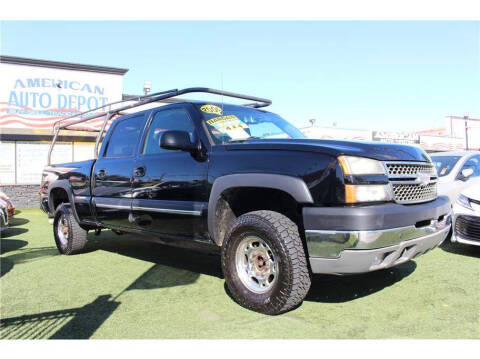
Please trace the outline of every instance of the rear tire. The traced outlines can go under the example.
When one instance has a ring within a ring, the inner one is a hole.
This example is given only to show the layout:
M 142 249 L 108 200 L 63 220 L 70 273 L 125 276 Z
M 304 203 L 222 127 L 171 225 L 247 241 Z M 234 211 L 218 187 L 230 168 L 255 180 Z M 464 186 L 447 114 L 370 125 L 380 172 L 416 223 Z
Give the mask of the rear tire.
M 244 307 L 261 313 L 274 315 L 288 311 L 300 305 L 307 294 L 310 287 L 311 281 L 303 246 L 296 224 L 284 215 L 271 211 L 262 210 L 247 213 L 236 219 L 226 236 L 222 248 L 222 267 L 227 286 L 234 300 Z
M 75 218 L 70 207 L 70 205 L 61 203 L 57 208 L 54 217 L 53 228 L 55 241 L 57 248 L 61 254 L 70 255 L 80 253 L 86 245 L 88 231 L 84 230 L 78 223 Z

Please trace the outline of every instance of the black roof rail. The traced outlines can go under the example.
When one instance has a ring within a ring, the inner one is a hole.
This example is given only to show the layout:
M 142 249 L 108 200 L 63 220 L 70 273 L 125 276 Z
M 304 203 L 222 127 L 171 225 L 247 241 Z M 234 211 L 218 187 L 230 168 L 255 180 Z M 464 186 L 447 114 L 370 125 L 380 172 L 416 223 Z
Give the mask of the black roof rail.
M 252 104 L 246 105 L 257 108 L 264 107 L 271 105 L 272 101 L 268 99 L 261 98 L 249 95 L 245 95 L 226 91 L 213 89 L 209 88 L 199 87 L 195 87 L 193 88 L 188 88 L 178 91 L 178 94 L 174 96 L 179 96 L 188 93 L 193 93 L 197 92 L 202 93 L 207 93 L 219 95 L 229 97 L 243 99 L 255 102 Z
M 122 111 L 142 106 L 148 104 L 190 93 L 206 93 L 219 95 L 229 97 L 248 100 L 254 102 L 242 105 L 248 107 L 259 108 L 271 105 L 271 100 L 248 95 L 203 87 L 186 88 L 181 90 L 175 89 L 168 90 L 142 96 L 124 99 L 106 104 L 99 107 L 64 118 L 55 122 L 53 126 L 54 136 L 48 154 L 48 165 L 51 165 L 51 157 L 52 151 L 60 130 L 97 118 L 105 117 L 105 120 L 98 134 L 95 147 L 95 159 L 98 155 L 98 146 L 102 135 L 106 127 L 108 121 L 114 116 L 122 113 Z M 112 109 L 112 106 L 132 101 L 136 102 Z

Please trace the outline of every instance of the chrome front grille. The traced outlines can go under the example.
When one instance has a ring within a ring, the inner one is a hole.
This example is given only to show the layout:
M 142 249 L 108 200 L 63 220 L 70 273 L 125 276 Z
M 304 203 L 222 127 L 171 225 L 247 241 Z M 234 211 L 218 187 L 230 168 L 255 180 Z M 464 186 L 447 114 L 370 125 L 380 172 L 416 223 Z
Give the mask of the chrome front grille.
M 395 176 L 416 175 L 421 172 L 429 174 L 436 177 L 434 166 L 430 164 L 413 164 L 397 163 L 399 164 L 393 163 L 387 163 L 386 165 L 389 175 Z
M 414 184 L 409 185 L 405 184 L 393 184 L 393 189 L 395 200 L 400 203 L 407 203 L 422 202 L 431 200 L 435 198 L 437 194 L 437 187 L 436 183 L 431 183 L 426 186 L 422 187 L 420 185 Z
M 437 197 L 437 175 L 433 164 L 422 162 L 387 162 L 385 165 L 393 191 L 394 199 L 397 203 L 407 204 L 425 202 L 433 200 Z

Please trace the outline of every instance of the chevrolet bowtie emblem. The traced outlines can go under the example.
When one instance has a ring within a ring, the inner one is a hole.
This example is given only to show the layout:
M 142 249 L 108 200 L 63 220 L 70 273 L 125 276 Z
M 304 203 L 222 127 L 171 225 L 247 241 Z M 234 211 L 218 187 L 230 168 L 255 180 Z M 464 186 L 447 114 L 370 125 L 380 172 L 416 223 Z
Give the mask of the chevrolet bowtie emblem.
M 423 187 L 427 186 L 430 182 L 430 175 L 426 173 L 421 172 L 417 174 L 417 177 L 415 181 L 422 187 Z

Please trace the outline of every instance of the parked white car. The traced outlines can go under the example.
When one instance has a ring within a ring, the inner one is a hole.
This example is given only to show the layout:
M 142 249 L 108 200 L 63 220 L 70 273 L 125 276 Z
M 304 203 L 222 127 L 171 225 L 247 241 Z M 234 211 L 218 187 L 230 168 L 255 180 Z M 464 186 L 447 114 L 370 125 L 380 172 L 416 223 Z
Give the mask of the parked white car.
M 456 242 L 480 246 L 480 185 L 475 185 L 477 186 L 470 187 L 461 193 L 453 206 L 453 233 L 451 239 L 452 242 Z
M 474 185 L 480 185 L 480 152 L 476 151 L 461 151 L 457 152 L 444 152 L 436 153 L 431 155 L 432 160 L 437 170 L 438 176 L 438 195 L 447 195 L 450 199 L 451 203 L 454 204 L 462 191 Z
M 6 203 L 4 200 L 0 199 L 0 232 L 7 228 L 9 220 L 8 209 L 7 201 Z
M 10 199 L 4 192 L 0 191 L 0 200 L 2 200 L 6 205 L 8 214 L 8 218 L 10 219 L 14 216 L 15 212 L 15 207 L 11 200 Z

